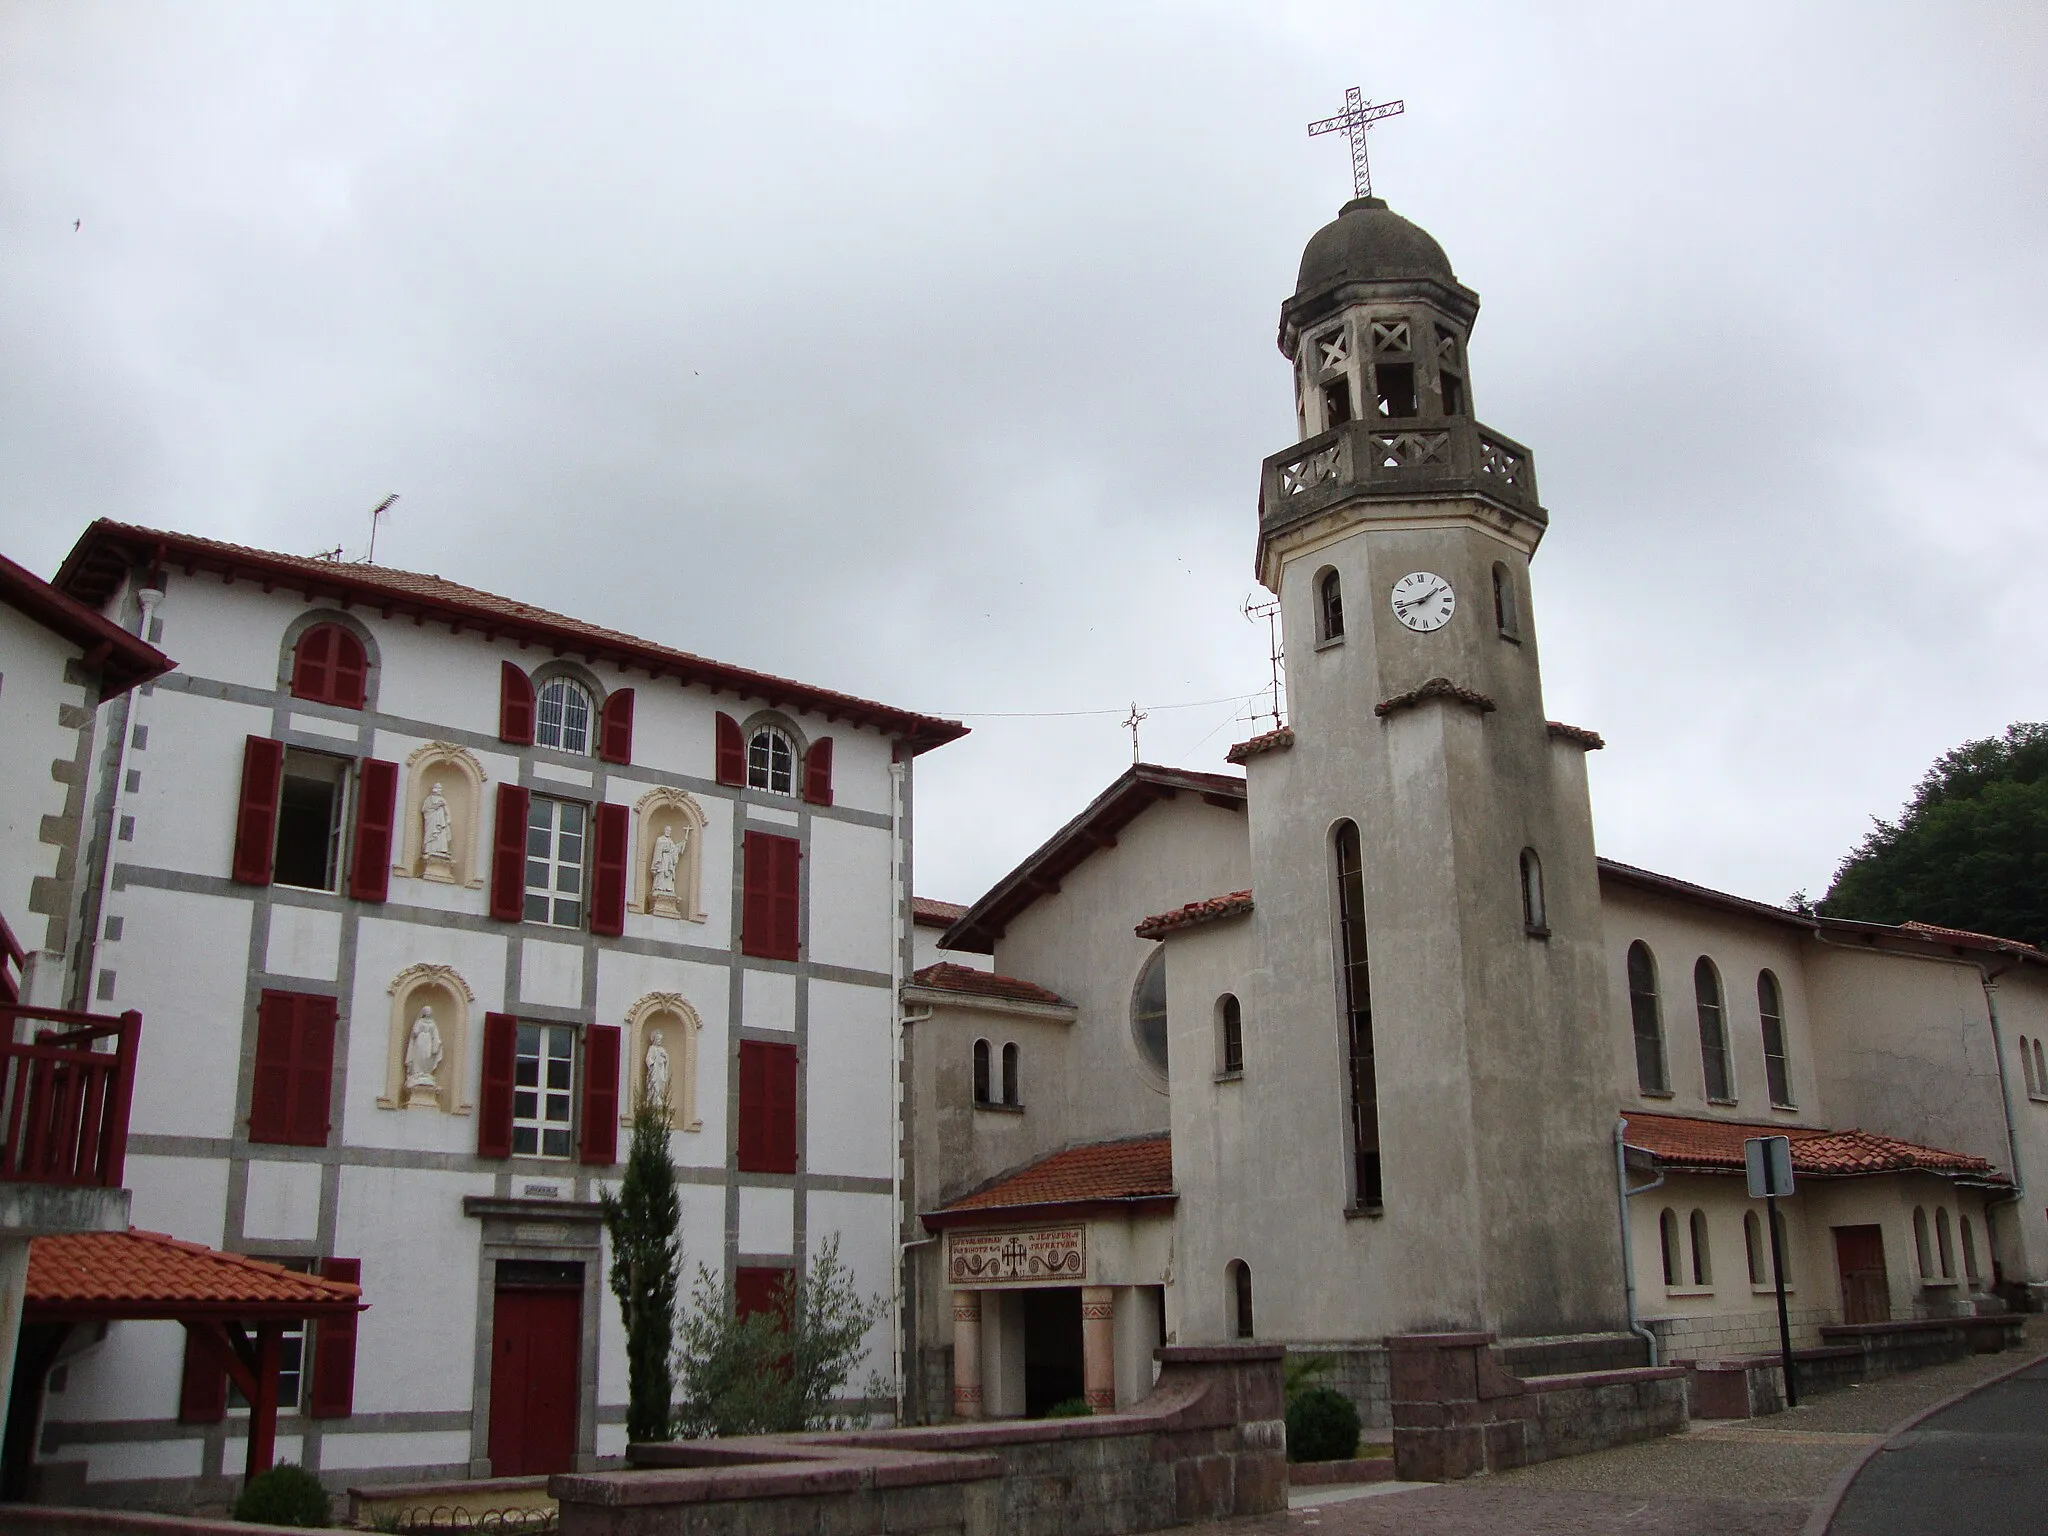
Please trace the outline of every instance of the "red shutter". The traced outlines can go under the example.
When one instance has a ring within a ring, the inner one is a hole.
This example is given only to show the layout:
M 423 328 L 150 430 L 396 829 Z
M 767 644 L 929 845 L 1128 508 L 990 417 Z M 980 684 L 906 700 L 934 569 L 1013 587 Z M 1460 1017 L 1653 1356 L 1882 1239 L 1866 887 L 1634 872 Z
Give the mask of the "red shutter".
M 248 1132 L 252 1141 L 276 1144 L 322 1146 L 328 1141 L 330 1096 L 337 1003 L 333 998 L 267 990 L 261 993 Z
M 329 1115 L 337 1005 L 335 998 L 302 996 L 297 999 L 297 1025 L 289 1121 L 289 1140 L 296 1145 L 325 1146 L 331 1129 Z
M 502 783 L 498 786 L 490 894 L 490 916 L 503 921 L 519 921 L 523 916 L 525 884 L 525 859 L 530 792 L 518 784 Z
M 582 1163 L 607 1166 L 616 1162 L 620 1106 L 621 1031 L 618 1027 L 593 1024 L 585 1028 L 584 1088 L 582 1110 Z
M 364 645 L 355 634 L 338 626 L 333 626 L 333 658 L 329 702 L 343 707 L 361 709 L 365 703 L 368 666 Z
M 271 884 L 276 824 L 284 753 L 283 742 L 251 735 L 246 741 L 231 878 L 240 884 L 265 885 Z
M 315 702 L 331 702 L 333 683 L 334 643 L 339 630 L 335 625 L 323 624 L 310 628 L 301 635 L 295 647 L 291 691 L 293 696 Z
M 742 1266 L 734 1270 L 734 1311 L 737 1318 L 744 1319 L 757 1313 L 770 1313 L 780 1316 L 786 1324 L 789 1310 L 789 1270 L 780 1267 Z
M 755 957 L 794 960 L 799 956 L 799 894 L 798 879 L 800 846 L 797 840 L 779 835 L 750 831 L 745 834 L 743 847 L 742 952 Z
M 833 753 L 833 738 L 825 737 L 814 742 L 805 753 L 804 763 L 802 796 L 805 801 L 819 806 L 831 806 L 833 802 L 832 777 Z
M 622 934 L 627 890 L 627 861 L 630 812 L 625 805 L 604 802 L 594 809 L 594 848 L 589 927 L 593 934 L 616 936 Z
M 743 787 L 746 780 L 746 749 L 738 721 L 721 711 L 716 717 L 715 779 L 721 785 Z
M 769 1062 L 767 1090 L 767 1122 L 772 1166 L 770 1171 L 794 1174 L 798 1166 L 797 1125 L 797 1050 L 791 1045 L 770 1047 L 774 1053 Z
M 517 1041 L 517 1020 L 512 1015 L 488 1012 L 485 1019 L 478 1112 L 478 1156 L 502 1158 L 510 1157 Z
M 366 758 L 360 768 L 355 844 L 351 862 L 350 895 L 359 900 L 384 902 L 388 895 L 399 771 L 395 763 Z
M 228 1388 L 227 1373 L 210 1351 L 202 1345 L 189 1328 L 186 1335 L 178 1414 L 179 1422 L 191 1424 L 215 1423 L 225 1420 Z
M 608 695 L 602 708 L 598 755 L 605 762 L 624 765 L 631 763 L 634 708 L 634 690 L 629 688 L 615 690 Z
M 314 1326 L 313 1370 L 308 1415 L 317 1418 L 347 1417 L 352 1413 L 358 1320 L 357 1314 L 321 1318 Z M 321 1260 L 320 1271 L 324 1278 L 360 1285 L 361 1261 L 349 1258 L 328 1258 Z
M 524 670 L 509 660 L 501 663 L 500 739 L 514 744 L 531 745 L 534 740 L 535 698 L 531 680 Z
M 743 1040 L 740 1046 L 740 1092 L 737 1161 L 740 1172 L 795 1173 L 796 1169 L 796 1050 L 794 1046 Z

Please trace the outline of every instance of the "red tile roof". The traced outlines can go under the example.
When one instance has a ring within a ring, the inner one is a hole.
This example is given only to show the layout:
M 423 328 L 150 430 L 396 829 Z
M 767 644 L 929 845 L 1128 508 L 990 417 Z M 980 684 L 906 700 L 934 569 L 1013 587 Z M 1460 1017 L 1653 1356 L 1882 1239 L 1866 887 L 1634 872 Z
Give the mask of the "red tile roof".
M 105 700 L 173 669 L 175 662 L 93 609 L 5 557 L 0 555 L 0 600 L 47 629 L 80 647 L 86 664 L 101 675 L 100 699 Z
M 1226 752 L 1226 760 L 1234 764 L 1241 764 L 1256 756 L 1273 751 L 1290 749 L 1294 742 L 1294 732 L 1290 726 L 1282 726 L 1234 745 Z
M 948 962 L 941 962 L 914 972 L 912 985 L 933 990 L 958 993 L 962 995 L 1024 1002 L 1053 1007 L 1071 1008 L 1072 1004 L 1055 992 L 1030 982 Z
M 1170 1136 L 1161 1135 L 1071 1147 L 1002 1177 L 983 1188 L 954 1201 L 924 1218 L 928 1226 L 953 1225 L 953 1219 L 971 1213 L 1015 1213 L 1059 1206 L 1167 1202 L 1174 1198 Z
M 1908 920 L 1898 925 L 1901 929 L 1933 939 L 1944 939 L 1968 947 L 2025 951 L 2036 954 L 2042 953 L 2038 948 L 2020 941 L 1974 931 L 1926 923 L 1915 920 Z
M 1557 721 L 1546 721 L 1546 729 L 1551 737 L 1574 743 L 1588 750 L 1602 750 L 1606 745 L 1603 738 L 1595 731 Z
M 1252 892 L 1248 889 L 1186 904 L 1172 911 L 1146 918 L 1135 927 L 1136 936 L 1147 939 L 1158 939 L 1171 932 L 1227 918 L 1249 914 L 1253 909 Z
M 1750 1137 L 1782 1135 L 1789 1137 L 1795 1175 L 1811 1177 L 1847 1176 L 1916 1170 L 1986 1182 L 2007 1182 L 1985 1158 L 1932 1148 L 1857 1129 L 1833 1130 L 1631 1112 L 1626 1115 L 1628 1144 L 1650 1151 L 1667 1167 L 1719 1171 L 1741 1171 L 1745 1166 L 1743 1142 Z
M 1424 702 L 1435 699 L 1443 699 L 1467 705 L 1482 713 L 1492 712 L 1498 707 L 1490 697 L 1455 684 L 1447 678 L 1439 676 L 1427 680 L 1416 688 L 1381 701 L 1374 709 L 1375 715 L 1383 718 L 1400 710 L 1415 707 Z
M 26 1288 L 26 1309 L 43 1317 L 86 1316 L 103 1318 L 254 1317 L 299 1317 L 359 1308 L 360 1286 L 306 1274 L 154 1232 L 131 1229 L 38 1237 L 32 1240 Z
M 918 926 L 931 927 L 947 927 L 964 915 L 968 909 L 963 905 L 930 898 L 913 896 L 912 901 L 913 922 Z
M 376 566 L 271 552 L 186 534 L 148 529 L 101 519 L 87 527 L 54 579 L 60 589 L 90 606 L 103 603 L 132 569 L 162 567 L 250 578 L 326 600 L 377 609 L 385 615 L 424 616 L 490 637 L 509 636 L 629 667 L 778 705 L 787 704 L 834 720 L 844 719 L 901 739 L 920 752 L 965 736 L 966 726 L 723 663 L 426 574 Z

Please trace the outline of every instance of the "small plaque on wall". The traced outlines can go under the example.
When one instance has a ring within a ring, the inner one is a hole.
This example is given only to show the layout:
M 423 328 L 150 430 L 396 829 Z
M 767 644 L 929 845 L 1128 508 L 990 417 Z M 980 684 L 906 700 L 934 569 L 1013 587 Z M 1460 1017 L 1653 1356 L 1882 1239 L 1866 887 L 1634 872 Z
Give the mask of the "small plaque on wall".
M 948 1238 L 948 1273 L 950 1282 L 957 1285 L 1016 1283 L 1078 1283 L 1086 1273 L 1085 1227 L 1067 1227 L 1020 1233 L 949 1233 Z

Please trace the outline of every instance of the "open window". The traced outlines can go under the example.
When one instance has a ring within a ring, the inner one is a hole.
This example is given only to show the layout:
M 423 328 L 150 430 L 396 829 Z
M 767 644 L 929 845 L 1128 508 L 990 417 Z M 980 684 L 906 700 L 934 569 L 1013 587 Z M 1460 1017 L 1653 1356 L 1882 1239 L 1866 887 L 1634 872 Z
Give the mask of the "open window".
M 1525 932 L 1534 937 L 1547 937 L 1549 932 L 1541 863 L 1534 847 L 1524 849 L 1520 856 L 1520 882 Z
M 972 1055 L 972 1088 L 973 1102 L 976 1107 L 987 1107 L 992 1101 L 992 1084 L 993 1074 L 991 1042 L 985 1039 L 978 1039 L 973 1042 Z
M 1020 1061 L 1020 1049 L 1017 1043 L 1009 1042 L 1003 1046 L 1001 1054 L 1001 1103 L 1008 1108 L 1021 1108 Z
M 1227 1265 L 1232 1335 L 1239 1339 L 1252 1339 L 1255 1335 L 1251 1272 L 1246 1261 L 1234 1259 Z
M 1316 581 L 1317 611 L 1317 638 L 1319 643 L 1325 644 L 1341 640 L 1345 634 L 1343 605 L 1340 574 L 1332 567 L 1320 573 Z
M 1351 388 L 1348 378 L 1340 377 L 1323 384 L 1320 391 L 1322 403 L 1324 429 L 1329 430 L 1353 420 L 1354 416 Z
M 1512 573 L 1504 562 L 1495 562 L 1492 567 L 1492 589 L 1497 632 L 1504 639 L 1520 641 L 1515 582 Z
M 273 881 L 278 884 L 328 892 L 336 891 L 341 865 L 342 834 L 347 815 L 352 759 L 286 747 L 278 795 L 276 836 L 273 858 Z
M 1456 334 L 1447 327 L 1438 324 L 1435 328 L 1441 409 L 1445 418 L 1463 415 L 1467 405 L 1465 385 Z

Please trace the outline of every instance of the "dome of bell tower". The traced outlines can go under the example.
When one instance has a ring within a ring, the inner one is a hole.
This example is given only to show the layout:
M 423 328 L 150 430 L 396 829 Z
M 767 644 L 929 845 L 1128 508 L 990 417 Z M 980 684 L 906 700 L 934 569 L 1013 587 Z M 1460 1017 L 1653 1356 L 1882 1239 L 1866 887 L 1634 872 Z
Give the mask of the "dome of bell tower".
M 1436 240 L 1417 225 L 1390 210 L 1384 199 L 1368 196 L 1347 202 L 1334 220 L 1317 231 L 1307 243 L 1300 265 L 1296 294 L 1297 302 L 1345 283 L 1434 278 L 1453 283 L 1457 282 L 1448 258 Z

